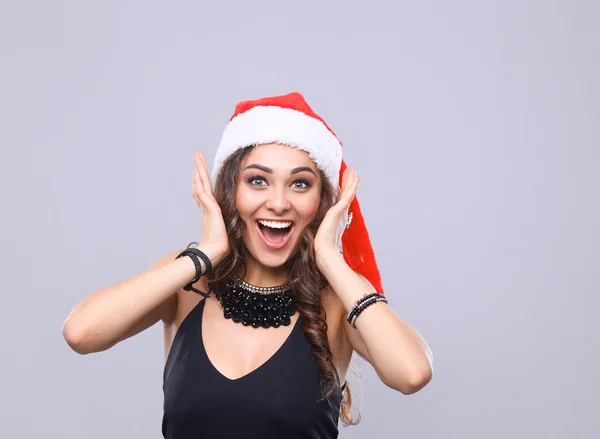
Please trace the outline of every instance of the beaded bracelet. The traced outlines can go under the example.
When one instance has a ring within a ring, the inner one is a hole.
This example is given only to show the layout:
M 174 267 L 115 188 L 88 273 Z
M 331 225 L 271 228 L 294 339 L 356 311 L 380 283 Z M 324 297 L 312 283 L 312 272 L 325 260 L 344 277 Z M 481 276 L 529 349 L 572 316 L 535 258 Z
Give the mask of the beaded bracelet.
M 351 311 L 348 316 L 348 321 L 350 322 L 356 318 L 368 304 L 374 303 L 375 301 L 384 300 L 387 304 L 387 299 L 382 295 L 377 293 L 377 294 L 368 296 L 363 299 L 361 299 Z
M 366 294 L 361 297 L 360 299 L 356 300 L 354 304 L 350 310 L 347 316 L 347 320 L 350 321 L 350 320 L 354 314 L 358 311 L 358 306 L 365 301 L 371 298 L 376 297 L 380 295 L 380 294 L 376 292 L 374 293 Z
M 352 309 L 348 315 L 347 319 L 351 326 L 355 329 L 355 322 L 357 317 L 368 307 L 377 302 L 381 301 L 387 304 L 388 303 L 387 298 L 383 295 L 379 293 L 373 293 L 365 296 L 356 302 Z
M 377 297 L 379 298 L 374 298 L 360 306 L 359 309 L 358 313 L 354 315 L 351 321 L 351 326 L 355 328 L 356 328 L 355 323 L 356 320 L 359 315 L 368 307 L 377 302 L 383 302 L 387 304 L 388 302 L 386 298 L 384 297 Z

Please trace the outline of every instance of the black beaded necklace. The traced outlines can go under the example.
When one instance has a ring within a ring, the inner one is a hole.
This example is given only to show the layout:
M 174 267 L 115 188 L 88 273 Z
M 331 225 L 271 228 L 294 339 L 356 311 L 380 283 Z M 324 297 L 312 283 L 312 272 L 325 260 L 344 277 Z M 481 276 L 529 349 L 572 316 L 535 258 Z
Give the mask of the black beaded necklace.
M 222 306 L 225 318 L 229 318 L 238 323 L 256 328 L 261 327 L 266 328 L 271 327 L 288 326 L 292 323 L 290 318 L 297 310 L 297 301 L 290 295 L 291 291 L 289 284 L 273 287 L 258 287 L 250 284 L 237 277 L 222 290 L 215 294 Z

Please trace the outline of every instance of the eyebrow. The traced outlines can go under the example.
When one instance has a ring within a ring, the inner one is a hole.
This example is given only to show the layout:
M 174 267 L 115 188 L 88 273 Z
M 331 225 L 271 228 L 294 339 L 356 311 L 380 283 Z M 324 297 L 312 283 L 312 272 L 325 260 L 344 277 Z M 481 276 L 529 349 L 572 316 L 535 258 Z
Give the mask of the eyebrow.
M 270 168 L 257 164 L 252 164 L 247 166 L 244 170 L 252 168 L 254 169 L 258 169 L 266 173 L 272 174 L 273 172 L 274 171 Z M 294 174 L 305 171 L 311 172 L 312 174 L 316 176 L 315 172 L 309 167 L 307 166 L 300 166 L 302 167 L 297 167 L 291 170 L 289 174 Z

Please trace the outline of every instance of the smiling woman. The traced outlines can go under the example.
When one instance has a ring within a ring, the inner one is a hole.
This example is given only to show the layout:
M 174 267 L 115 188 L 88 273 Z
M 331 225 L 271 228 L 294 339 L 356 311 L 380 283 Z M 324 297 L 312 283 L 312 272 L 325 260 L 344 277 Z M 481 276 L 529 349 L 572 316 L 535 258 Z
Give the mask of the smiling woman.
M 247 227 L 248 233 L 244 235 L 245 248 L 266 267 L 281 267 L 287 261 L 300 242 L 299 238 L 306 227 L 314 218 L 321 202 L 321 178 L 320 173 L 306 152 L 280 144 L 265 144 L 247 149 L 241 165 L 240 183 L 236 188 L 232 188 L 236 193 L 236 210 Z M 285 283 L 288 275 L 283 271 L 279 281 Z M 230 172 L 240 172 L 238 169 Z
M 431 352 L 418 332 L 396 315 L 387 304 L 367 230 L 355 195 L 360 180 L 355 169 L 347 168 L 341 157 L 342 146 L 334 133 L 297 92 L 238 104 L 218 147 L 211 177 L 202 153 L 195 152 L 192 192 L 201 212 L 201 240 L 164 256 L 146 272 L 92 293 L 77 305 L 62 328 L 67 342 L 79 353 L 98 352 L 134 335 L 161 320 L 165 329 L 164 408 L 162 431 L 165 438 L 205 437 L 210 438 L 337 438 L 339 419 L 347 426 L 359 422 L 350 416 L 351 394 L 345 379 L 351 355 L 356 352 L 369 362 L 386 386 L 408 395 L 425 386 L 432 376 Z

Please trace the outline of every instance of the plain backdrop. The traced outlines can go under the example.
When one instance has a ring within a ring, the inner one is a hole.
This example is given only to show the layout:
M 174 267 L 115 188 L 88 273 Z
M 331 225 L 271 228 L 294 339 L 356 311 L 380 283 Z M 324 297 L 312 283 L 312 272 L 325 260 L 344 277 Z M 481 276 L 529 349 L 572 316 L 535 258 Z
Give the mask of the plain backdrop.
M 442 2 L 126 1 L 5 1 L 0 2 L 0 164 L 2 260 L 0 438 L 161 438 L 163 345 L 161 324 L 102 353 L 81 356 L 71 351 L 61 336 L 62 324 L 74 305 L 91 291 L 143 272 L 159 257 L 199 237 L 199 211 L 190 193 L 194 149 L 205 152 L 210 165 L 223 130 L 238 101 L 299 90 L 342 139 L 346 162 L 363 177 L 358 194 L 376 252 L 390 306 L 424 336 L 434 353 L 435 378 L 421 392 L 407 397 L 384 386 L 366 361 L 352 361 L 361 377 L 348 376 L 362 420 L 358 427 L 340 428 L 341 438 L 596 438 L 600 436 L 599 310 L 600 274 L 599 229 L 600 7 L 596 1 L 465 1 Z

